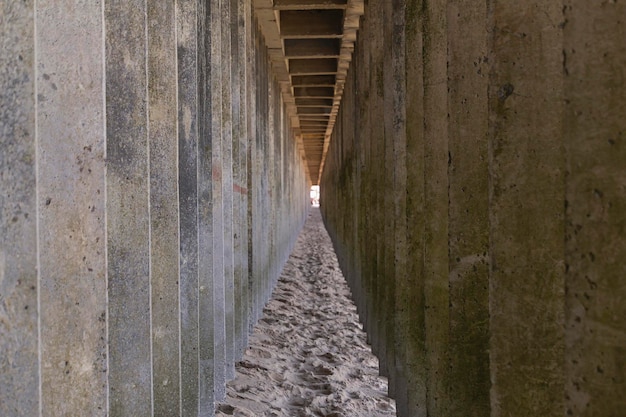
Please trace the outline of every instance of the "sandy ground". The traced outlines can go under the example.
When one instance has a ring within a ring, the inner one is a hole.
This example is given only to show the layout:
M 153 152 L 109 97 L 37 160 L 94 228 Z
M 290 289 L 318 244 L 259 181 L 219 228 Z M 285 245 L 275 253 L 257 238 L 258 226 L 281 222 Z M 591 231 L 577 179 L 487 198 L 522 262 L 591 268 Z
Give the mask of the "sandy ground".
M 237 377 L 227 385 L 227 399 L 216 406 L 216 416 L 275 416 L 298 417 L 303 416 L 362 417 L 395 416 L 395 402 L 387 396 L 387 379 L 378 376 L 378 362 L 371 352 L 356 313 L 356 309 L 350 298 L 350 292 L 339 268 L 331 242 L 321 220 L 319 209 L 313 208 L 294 250 L 285 267 L 273 295 L 251 337 L 249 346 L 242 361 L 237 364 Z

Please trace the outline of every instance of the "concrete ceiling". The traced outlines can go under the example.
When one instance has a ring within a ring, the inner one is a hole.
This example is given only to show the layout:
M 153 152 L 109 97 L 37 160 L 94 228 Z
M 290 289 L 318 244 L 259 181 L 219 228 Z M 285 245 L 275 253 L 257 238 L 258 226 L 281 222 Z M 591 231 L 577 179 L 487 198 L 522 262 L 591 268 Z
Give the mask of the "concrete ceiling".
M 303 154 L 312 184 L 319 184 L 319 178 L 322 170 L 330 136 L 335 122 L 351 59 L 360 19 L 364 9 L 363 0 L 254 0 L 255 11 L 268 48 L 274 71 L 281 86 L 282 93 L 296 138 Z

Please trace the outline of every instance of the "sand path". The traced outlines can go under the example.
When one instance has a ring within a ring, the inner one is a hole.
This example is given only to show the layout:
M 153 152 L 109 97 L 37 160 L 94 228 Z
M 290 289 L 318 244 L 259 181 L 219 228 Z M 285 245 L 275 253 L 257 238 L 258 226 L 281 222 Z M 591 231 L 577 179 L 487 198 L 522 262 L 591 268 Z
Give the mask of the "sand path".
M 378 362 L 371 352 L 341 271 L 329 237 L 323 225 L 319 209 L 312 208 L 309 218 L 283 271 L 271 300 L 265 308 L 263 316 L 255 327 L 243 360 L 237 364 L 237 377 L 227 385 L 227 399 L 216 407 L 216 416 L 275 416 L 298 417 L 302 416 L 361 417 L 395 416 L 395 402 L 387 396 L 387 379 L 378 376 Z

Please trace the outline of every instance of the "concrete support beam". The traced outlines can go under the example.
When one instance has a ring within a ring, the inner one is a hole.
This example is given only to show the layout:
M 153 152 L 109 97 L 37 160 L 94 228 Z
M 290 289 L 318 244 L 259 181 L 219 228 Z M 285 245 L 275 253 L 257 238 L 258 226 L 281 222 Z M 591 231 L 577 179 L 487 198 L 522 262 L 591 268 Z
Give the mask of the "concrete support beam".
M 336 73 L 337 69 L 337 59 L 331 58 L 322 58 L 318 59 L 289 59 L 289 73 L 293 75 L 307 75 L 330 74 Z
M 343 30 L 343 10 L 298 10 L 296 11 L 280 11 L 280 30 L 281 36 L 285 39 L 296 38 L 303 39 L 310 38 L 341 37 Z
M 318 87 L 321 86 L 333 86 L 336 79 L 334 75 L 313 75 L 309 76 L 291 76 L 293 87 L 304 86 Z
M 348 0 L 280 0 L 275 0 L 274 5 L 277 9 L 284 10 L 295 9 L 293 10 L 320 9 L 341 9 L 346 7 Z
M 290 58 L 326 58 L 339 57 L 340 55 L 341 42 L 337 39 L 321 39 L 287 39 L 284 41 L 285 57 Z

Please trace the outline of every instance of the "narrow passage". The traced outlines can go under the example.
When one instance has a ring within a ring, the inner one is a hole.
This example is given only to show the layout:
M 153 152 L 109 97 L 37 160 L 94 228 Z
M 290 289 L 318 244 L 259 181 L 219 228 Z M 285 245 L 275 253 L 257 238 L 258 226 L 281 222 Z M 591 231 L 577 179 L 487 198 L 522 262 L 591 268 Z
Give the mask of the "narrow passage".
M 378 375 L 378 361 L 366 343 L 366 336 L 358 319 L 356 308 L 350 298 L 350 291 L 341 272 L 329 237 L 324 227 L 319 209 L 312 208 L 304 228 L 285 267 L 263 316 L 255 327 L 243 360 L 237 364 L 237 377 L 227 385 L 227 399 L 216 407 L 216 416 L 274 416 L 297 417 L 303 416 L 360 417 L 395 416 L 395 402 L 387 396 L 387 379 Z

